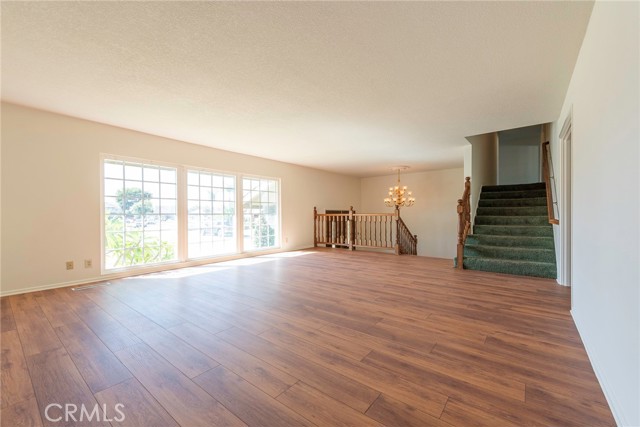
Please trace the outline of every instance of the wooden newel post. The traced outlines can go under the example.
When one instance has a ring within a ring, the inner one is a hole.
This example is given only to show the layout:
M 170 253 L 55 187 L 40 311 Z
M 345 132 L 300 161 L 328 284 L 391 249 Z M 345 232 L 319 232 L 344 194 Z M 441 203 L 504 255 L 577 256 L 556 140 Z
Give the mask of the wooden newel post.
M 354 216 L 355 212 L 352 205 L 349 209 L 349 216 L 347 220 L 347 235 L 349 250 L 355 250 L 354 243 L 355 245 L 355 227 Z
M 400 255 L 400 227 L 399 220 L 400 216 L 399 212 L 399 208 L 396 206 L 395 212 L 396 232 L 395 253 L 396 255 Z
M 457 268 L 462 270 L 463 266 L 464 244 L 463 234 L 465 226 L 464 215 L 464 207 L 462 199 L 458 199 L 457 210 L 459 222 L 458 227 L 457 257 Z
M 317 247 L 317 230 L 318 226 L 317 219 L 317 207 L 314 206 L 314 247 Z

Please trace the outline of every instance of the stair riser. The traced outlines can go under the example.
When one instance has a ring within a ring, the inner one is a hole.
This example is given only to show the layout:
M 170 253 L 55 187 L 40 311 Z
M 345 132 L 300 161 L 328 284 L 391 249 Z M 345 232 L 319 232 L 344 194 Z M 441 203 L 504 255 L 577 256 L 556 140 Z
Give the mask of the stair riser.
M 505 263 L 498 260 L 494 260 L 469 258 L 465 258 L 463 266 L 467 269 L 515 275 L 521 275 L 546 278 L 555 279 L 557 276 L 557 272 L 555 264 L 521 264 Z
M 539 237 L 517 236 L 502 236 L 480 235 L 475 234 L 467 236 L 466 244 L 477 245 L 510 247 L 526 247 L 531 248 L 554 249 L 554 241 L 552 237 Z
M 528 191 L 501 191 L 485 192 L 481 193 L 480 197 L 482 200 L 495 199 L 513 199 L 546 197 L 546 190 L 532 190 Z
M 541 190 L 547 189 L 545 183 L 534 183 L 532 184 L 524 184 L 510 185 L 488 186 L 483 186 L 481 192 L 503 192 L 518 191 Z
M 510 248 L 486 246 L 481 247 L 469 245 L 465 245 L 464 250 L 464 257 L 476 257 L 495 258 L 511 260 L 517 260 L 541 262 L 554 263 L 555 261 L 555 254 L 553 250 L 544 249 Z
M 477 216 L 542 216 L 547 215 L 547 210 L 546 206 L 522 207 L 477 207 Z
M 475 221 L 475 225 L 508 225 L 531 226 L 546 226 L 552 228 L 548 222 L 548 217 L 546 216 L 537 216 L 533 217 L 521 216 L 476 216 Z
M 541 206 L 546 207 L 547 203 L 546 197 L 541 198 L 531 198 L 509 199 L 480 199 L 478 207 L 537 207 Z
M 553 228 L 547 225 L 543 226 L 513 226 L 491 225 L 480 225 L 476 224 L 473 228 L 474 235 L 503 236 L 519 236 L 542 237 L 553 237 Z

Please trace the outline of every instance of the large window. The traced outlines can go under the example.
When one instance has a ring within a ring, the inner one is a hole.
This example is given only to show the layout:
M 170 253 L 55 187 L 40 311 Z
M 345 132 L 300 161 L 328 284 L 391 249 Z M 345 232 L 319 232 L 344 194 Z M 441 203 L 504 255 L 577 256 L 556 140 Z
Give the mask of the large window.
M 236 183 L 235 176 L 211 173 L 203 171 L 189 170 L 187 174 L 188 236 L 188 258 L 194 258 L 224 254 L 236 252 L 236 227 Z
M 104 248 L 105 252 L 104 269 L 110 269 L 172 261 L 178 259 L 177 192 L 177 169 L 173 168 L 133 162 L 114 160 L 104 160 Z
M 279 179 L 259 178 L 173 165 L 158 164 L 151 161 L 105 156 L 103 160 L 103 270 L 127 269 L 169 262 L 177 262 L 276 248 L 280 245 Z
M 278 237 L 279 235 L 279 196 L 278 181 L 273 179 L 251 178 L 243 178 L 243 218 L 244 240 L 244 250 L 250 250 L 263 249 L 275 247 L 279 245 Z

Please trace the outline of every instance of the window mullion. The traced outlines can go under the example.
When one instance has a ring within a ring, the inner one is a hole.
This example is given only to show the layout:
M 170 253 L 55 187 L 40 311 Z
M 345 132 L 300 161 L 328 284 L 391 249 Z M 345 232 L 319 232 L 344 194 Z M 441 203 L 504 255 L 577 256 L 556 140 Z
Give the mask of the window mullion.
M 188 260 L 188 220 L 187 197 L 187 169 L 184 167 L 178 167 L 177 185 L 177 198 L 178 204 L 177 208 L 178 226 L 178 257 L 181 262 Z

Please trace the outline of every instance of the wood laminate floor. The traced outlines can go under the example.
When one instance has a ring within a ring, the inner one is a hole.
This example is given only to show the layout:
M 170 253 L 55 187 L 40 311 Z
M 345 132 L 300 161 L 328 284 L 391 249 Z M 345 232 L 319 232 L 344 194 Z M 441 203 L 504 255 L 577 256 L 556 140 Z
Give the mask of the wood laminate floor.
M 241 260 L 124 279 L 78 291 L 65 288 L 2 298 L 2 396 L 0 414 L 3 427 L 52 425 L 175 426 L 442 426 L 609 426 L 615 424 L 569 313 L 570 290 L 547 280 L 452 269 L 450 260 L 321 249 Z M 83 421 L 72 421 L 57 404 L 88 408 Z M 97 404 L 102 412 L 87 419 Z

